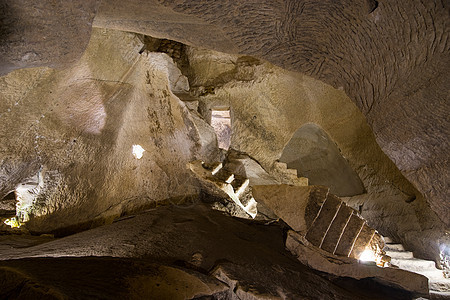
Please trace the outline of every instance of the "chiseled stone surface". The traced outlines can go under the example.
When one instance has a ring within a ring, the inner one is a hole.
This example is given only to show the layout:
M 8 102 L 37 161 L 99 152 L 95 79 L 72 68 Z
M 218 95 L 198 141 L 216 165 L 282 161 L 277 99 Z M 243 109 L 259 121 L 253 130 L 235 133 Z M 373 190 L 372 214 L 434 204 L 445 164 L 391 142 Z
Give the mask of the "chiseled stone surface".
M 306 238 L 315 246 L 320 247 L 324 238 L 338 211 L 341 205 L 346 205 L 340 199 L 333 195 L 329 193 L 318 215 L 306 234 Z
M 448 222 L 449 208 L 446 198 L 449 167 L 447 158 L 448 97 L 446 80 L 448 76 L 448 3 L 443 1 L 431 2 L 416 0 L 408 2 L 367 1 L 362 4 L 351 1 L 263 1 L 208 1 L 157 1 L 128 0 L 124 1 L 103 1 L 94 21 L 95 26 L 144 33 L 229 52 L 250 54 L 291 70 L 309 75 L 330 84 L 338 90 L 298 73 L 289 73 L 270 67 L 273 77 L 267 76 L 261 80 L 259 63 L 247 58 L 240 61 L 221 62 L 225 69 L 232 65 L 230 75 L 242 84 L 235 90 L 229 88 L 216 96 L 234 96 L 236 124 L 234 130 L 241 133 L 234 143 L 240 145 L 267 168 L 278 158 L 293 132 L 307 122 L 317 123 L 330 135 L 363 182 L 368 194 L 355 200 L 364 203 L 363 215 L 381 232 L 403 242 L 422 256 L 437 256 L 440 244 L 449 241 L 443 235 L 443 222 Z M 90 18 L 96 2 L 82 1 L 66 3 L 43 0 L 25 4 L 20 1 L 10 1 L 2 6 L 6 41 L 1 46 L 15 55 L 24 53 L 16 50 L 24 45 L 32 50 L 21 57 L 21 67 L 42 65 L 63 66 L 62 61 L 69 62 L 80 56 L 87 43 Z M 13 182 L 35 175 L 40 166 L 27 153 L 8 167 L 7 177 Z M 371 129 L 382 148 L 419 191 L 412 187 L 383 153 L 375 145 Z M 437 221 L 419 190 L 423 193 L 441 220 Z M 92 207 L 101 211 L 111 207 L 95 202 Z M 35 79 L 18 84 L 22 86 L 33 86 L 40 74 Z M 241 86 L 258 93 L 244 95 Z M 82 26 L 66 30 L 65 23 Z M 105 194 L 96 197 L 88 190 L 89 197 L 104 199 Z M 48 172 L 48 176 L 58 178 L 61 174 Z M 30 75 L 23 72 L 17 77 L 25 79 Z M 33 51 L 42 56 L 34 62 Z M 108 51 L 100 51 L 101 55 L 110 58 Z M 42 33 L 42 22 L 50 35 Z M 9 36 L 12 27 L 19 30 Z M 265 115 L 276 121 L 268 123 Z M 37 106 L 26 104 L 31 111 Z M 365 114 L 358 113 L 354 104 Z M 68 212 L 63 219 L 74 215 Z M 5 73 L 11 67 L 3 67 Z M 40 102 L 47 97 L 39 96 Z M 371 130 L 365 122 L 367 117 Z
M 56 1 L 38 0 L 5 0 L 0 5 L 1 17 L 0 22 L 1 26 L 0 35 L 0 76 L 16 69 L 45 66 L 59 68 L 69 66 L 80 59 L 88 44 L 90 38 L 92 23 L 100 1 L 94 0 Z
M 364 223 L 362 228 L 357 238 L 354 243 L 352 250 L 349 256 L 355 258 L 359 258 L 369 244 L 375 233 L 375 230 L 371 228 L 365 223 Z
M 347 223 L 353 212 L 351 208 L 345 205 L 341 205 L 338 212 L 329 229 L 323 241 L 321 248 L 333 254 L 335 250 L 340 238 L 343 231 Z
M 194 121 L 188 109 L 172 92 L 170 82 L 175 84 L 180 75 L 175 69 L 171 58 L 162 53 L 138 53 L 143 45 L 136 35 L 119 31 L 95 29 L 88 48 L 81 59 L 75 66 L 62 70 L 52 70 L 45 68 L 18 70 L 0 78 L 0 102 L 2 126 L 0 133 L 1 146 L 0 169 L 0 198 L 37 174 L 42 182 L 33 204 L 27 210 L 31 217 L 26 227 L 35 232 L 48 232 L 69 227 L 73 231 L 110 222 L 124 212 L 138 209 L 169 198 L 182 197 L 198 193 L 198 187 L 186 167 L 187 162 L 196 159 L 217 159 L 218 148 L 214 154 L 213 143 L 205 150 L 199 140 L 206 130 L 198 128 L 199 119 Z M 133 145 L 140 145 L 145 151 L 139 160 L 133 154 Z
M 382 149 L 404 174 L 427 199 L 434 210 L 447 225 L 450 206 L 445 199 L 449 172 L 447 156 L 448 142 L 448 115 L 449 108 L 447 80 L 449 76 L 448 42 L 448 1 L 431 2 L 419 0 L 399 2 L 366 1 L 362 3 L 351 0 L 339 1 L 328 0 L 319 2 L 310 0 L 273 2 L 269 1 L 198 1 L 180 0 L 148 1 L 136 0 L 102 2 L 95 22 L 96 26 L 127 30 L 167 37 L 196 45 L 231 53 L 240 52 L 267 60 L 284 68 L 304 73 L 345 91 L 366 117 Z
M 439 260 L 439 245 L 449 242 L 445 235 L 445 225 L 430 208 L 425 199 L 401 173 L 378 146 L 364 116 L 343 92 L 304 75 L 283 70 L 267 63 L 251 61 L 247 65 L 244 72 L 242 64 L 249 61 L 248 57 L 220 53 L 188 46 L 187 51 L 192 72 L 189 78 L 193 92 L 205 86 L 214 86 L 214 94 L 199 96 L 199 110 L 205 113 L 216 106 L 223 107 L 231 107 L 232 129 L 232 147 L 248 154 L 259 162 L 263 168 L 271 172 L 277 164 L 285 146 L 295 132 L 305 124 L 314 123 L 321 127 L 337 145 L 340 151 L 363 182 L 366 193 L 343 199 L 355 209 L 375 228 L 385 236 L 389 236 L 407 245 L 419 256 Z M 252 74 L 251 80 L 238 77 L 240 73 Z
M 305 218 L 307 215 L 307 208 L 310 201 L 314 203 L 316 200 L 313 195 L 314 190 L 322 188 L 315 186 L 305 186 L 273 185 L 263 185 L 259 186 L 252 186 L 252 192 L 254 197 L 257 202 L 261 202 L 287 223 L 292 228 L 296 231 L 302 234 L 306 234 L 306 233 L 310 227 L 307 224 Z
M 335 253 L 337 255 L 345 256 L 349 256 L 352 249 L 354 243 L 361 229 L 364 224 L 364 220 L 358 217 L 356 213 L 353 213 L 349 220 L 347 224 L 336 248 Z

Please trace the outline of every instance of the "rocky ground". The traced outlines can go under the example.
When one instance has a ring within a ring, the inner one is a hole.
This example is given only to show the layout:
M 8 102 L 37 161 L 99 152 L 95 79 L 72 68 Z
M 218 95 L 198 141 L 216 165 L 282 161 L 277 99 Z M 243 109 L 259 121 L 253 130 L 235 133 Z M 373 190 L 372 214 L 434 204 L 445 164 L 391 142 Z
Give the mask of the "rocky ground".
M 406 299 L 414 297 L 407 291 L 384 286 L 371 279 L 356 280 L 324 274 L 313 270 L 303 265 L 285 249 L 286 224 L 277 222 L 269 224 L 248 220 L 233 218 L 199 203 L 188 206 L 164 206 L 118 220 L 112 224 L 54 240 L 44 236 L 45 243 L 33 246 L 37 242 L 19 243 L 19 236 L 2 237 L 0 252 L 0 282 L 2 286 L 0 298 L 19 299 L 39 298 L 52 299 L 84 299 L 88 298 L 105 299 L 141 299 L 157 295 L 159 299 L 373 299 Z M 27 237 L 28 241 L 40 239 Z

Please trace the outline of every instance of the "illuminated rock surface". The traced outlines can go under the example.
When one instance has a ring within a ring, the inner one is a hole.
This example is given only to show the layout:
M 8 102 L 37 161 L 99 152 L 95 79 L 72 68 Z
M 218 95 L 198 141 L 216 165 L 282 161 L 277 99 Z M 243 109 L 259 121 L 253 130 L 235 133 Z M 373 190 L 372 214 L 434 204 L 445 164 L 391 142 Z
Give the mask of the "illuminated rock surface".
M 8 258 L 24 251 L 17 248 L 48 241 L 50 236 L 38 237 L 41 233 L 63 236 L 111 223 L 118 218 L 163 205 L 194 204 L 203 201 L 234 216 L 253 217 L 243 209 L 251 204 L 250 187 L 260 184 L 326 185 L 348 205 L 334 209 L 330 199 L 322 217 L 333 224 L 324 238 L 321 225 L 307 236 L 325 249 L 349 256 L 363 253 L 373 228 L 396 243 L 402 244 L 411 257 L 434 261 L 448 275 L 450 266 L 450 205 L 448 200 L 449 96 L 449 3 L 445 1 L 304 0 L 292 1 L 120 0 L 98 1 L 5 0 L 0 5 L 0 250 Z M 246 269 L 230 255 L 231 262 L 210 263 L 206 269 L 193 271 L 207 273 L 216 267 L 216 273 L 234 292 L 223 297 L 252 298 L 270 294 L 290 298 L 289 293 L 310 297 L 304 290 L 315 290 L 313 297 L 326 298 L 335 293 L 343 298 L 364 297 L 374 282 L 364 279 L 356 281 L 325 275 L 324 284 L 308 284 L 316 278 L 308 272 L 297 281 L 309 282 L 300 291 L 287 276 L 266 281 L 249 272 L 256 269 L 268 275 L 257 245 L 244 256 L 260 260 Z M 227 180 L 242 205 L 211 199 L 214 192 L 199 181 L 186 166 L 197 159 L 207 163 L 224 162 L 219 178 Z M 55 289 L 52 278 L 57 261 L 37 259 L 33 262 L 22 262 L 32 273 L 44 264 L 49 268 L 45 279 L 32 279 L 28 285 L 30 291 L 57 296 L 66 295 L 67 288 Z M 141 254 L 125 255 L 129 240 L 107 251 L 91 239 L 97 254 L 118 256 L 117 266 L 124 278 L 140 270 L 121 266 L 123 254 L 133 261 Z M 201 268 L 206 256 L 197 252 L 186 257 L 181 246 L 172 241 L 167 246 L 175 258 Z M 256 218 L 270 224 L 279 218 L 268 206 L 258 204 Z M 213 126 L 216 111 L 226 112 L 227 123 L 218 140 Z M 206 282 L 203 277 L 191 278 L 179 264 L 173 272 L 199 286 Z M 406 296 L 385 287 L 374 289 L 381 299 Z M 292 197 L 283 208 L 283 216 L 296 216 L 298 205 Z M 145 298 L 149 289 L 138 280 L 134 283 L 137 298 Z M 153 261 L 153 256 L 145 264 L 151 271 L 175 266 Z M 16 287 L 27 275 L 15 271 L 14 262 L 9 262 Z M 58 241 L 27 249 L 44 249 L 38 256 L 63 248 L 44 248 Z M 105 261 L 93 259 L 93 265 L 100 263 L 104 277 L 110 279 Z M 151 235 L 158 236 L 165 230 L 152 223 L 139 231 L 155 227 Z M 83 264 L 84 258 L 78 262 L 64 261 L 69 271 Z M 341 235 L 347 238 L 348 246 L 335 248 Z M 360 232 L 358 236 L 344 230 L 347 223 Z M 430 287 L 443 292 L 447 286 L 430 282 Z M 363 224 L 348 207 L 357 211 L 367 222 Z M 210 223 L 202 223 L 194 230 L 203 232 Z M 312 223 L 317 214 L 308 213 L 303 216 Z M 210 290 L 220 299 L 221 287 Z M 269 233 L 263 245 L 273 244 Z M 293 226 L 292 218 L 280 217 Z M 34 282 L 43 288 L 34 291 Z M 110 240 L 121 239 L 111 234 Z

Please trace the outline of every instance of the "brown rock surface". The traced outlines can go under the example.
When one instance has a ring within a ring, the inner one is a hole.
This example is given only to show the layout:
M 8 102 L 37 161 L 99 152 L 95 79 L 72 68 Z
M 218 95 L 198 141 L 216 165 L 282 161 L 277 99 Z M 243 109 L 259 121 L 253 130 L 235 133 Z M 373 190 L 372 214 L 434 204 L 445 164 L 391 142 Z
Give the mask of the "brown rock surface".
M 225 297 L 229 292 L 228 286 L 211 277 L 192 270 L 188 270 L 178 267 L 163 265 L 153 262 L 138 260 L 101 257 L 87 257 L 83 258 L 63 258 L 55 259 L 43 258 L 25 259 L 14 261 L 2 262 L 0 269 L 0 279 L 2 286 L 0 297 L 7 299 L 141 299 L 195 299 L 203 297 Z
M 161 207 L 100 227 L 33 247 L 18 249 L 0 249 L 0 271 L 7 267 L 13 274 L 20 273 L 36 282 L 71 298 L 82 299 L 87 296 L 103 298 L 145 297 L 149 295 L 158 295 L 165 290 L 171 297 L 174 291 L 165 289 L 170 284 L 181 291 L 194 291 L 209 294 L 225 290 L 211 275 L 228 284 L 231 292 L 252 298 L 331 299 L 385 299 L 387 291 L 395 300 L 410 295 L 410 291 L 399 289 L 395 290 L 400 296 L 386 286 L 370 281 L 372 289 L 358 288 L 358 280 L 350 280 L 352 287 L 343 288 L 333 283 L 336 279 L 314 271 L 301 264 L 285 248 L 282 227 L 275 223 L 269 225 L 229 217 L 219 212 L 211 210 L 202 205 L 172 206 Z M 17 283 L 14 291 L 21 291 Z M 6 290 L 0 289 L 1 298 Z M 230 294 L 225 299 L 235 299 Z M 111 256 L 107 257 L 89 257 L 85 256 Z
M 0 4 L 1 15 L 0 20 L 0 76 L 16 69 L 45 66 L 59 68 L 69 66 L 80 59 L 88 44 L 90 38 L 92 23 L 100 1 L 95 0 L 58 1 L 25 0 L 6 0 Z
M 317 186 L 305 186 L 273 185 L 267 185 L 265 186 L 253 186 L 252 191 L 253 195 L 257 201 L 262 203 L 272 210 L 275 214 L 281 218 L 292 228 L 296 231 L 304 235 L 305 235 L 312 224 L 307 221 L 309 216 L 313 218 L 319 212 L 321 205 L 325 198 L 316 198 L 315 191 L 324 189 L 327 190 L 326 188 Z M 311 207 L 313 207 L 316 214 L 311 211 Z
M 347 223 L 353 212 L 352 209 L 345 205 L 341 205 L 338 212 L 329 229 L 323 241 L 321 248 L 333 254 L 337 246 L 342 233 Z
M 400 286 L 416 294 L 416 296 L 424 296 L 428 295 L 428 280 L 425 276 L 399 269 L 391 268 L 382 268 L 378 267 L 374 264 L 363 264 L 352 258 L 341 257 L 337 257 L 314 247 L 298 234 L 289 230 L 286 242 L 286 246 L 291 252 L 295 256 L 303 263 L 314 269 L 333 274 L 338 276 L 349 277 L 360 279 L 374 277 L 388 285 L 395 286 Z

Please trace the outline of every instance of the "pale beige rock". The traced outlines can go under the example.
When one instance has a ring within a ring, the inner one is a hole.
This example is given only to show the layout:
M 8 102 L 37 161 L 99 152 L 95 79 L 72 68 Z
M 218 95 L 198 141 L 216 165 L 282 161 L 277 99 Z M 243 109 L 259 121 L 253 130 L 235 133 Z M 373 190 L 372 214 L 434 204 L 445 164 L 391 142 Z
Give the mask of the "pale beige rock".
M 36 69 L 15 71 L 0 79 L 0 107 L 3 112 L 2 117 L 0 169 L 0 198 L 40 173 L 39 189 L 33 188 L 33 197 L 23 209 L 30 217 L 27 227 L 36 232 L 46 232 L 71 226 L 69 232 L 76 230 L 77 225 L 83 224 L 79 229 L 110 222 L 121 213 L 138 209 L 172 197 L 182 197 L 198 193 L 198 187 L 185 166 L 188 161 L 213 155 L 215 145 L 199 142 L 208 132 L 173 93 L 170 89 L 178 89 L 180 72 L 176 70 L 171 58 L 161 53 L 139 53 L 143 43 L 133 34 L 109 30 L 95 29 L 89 45 L 81 60 L 73 67 L 63 70 Z M 134 144 L 144 148 L 143 157 L 138 160 L 132 153 Z
M 267 0 L 254 4 L 247 1 L 218 2 L 178 0 L 152 1 L 132 0 L 120 1 L 102 1 L 95 20 L 95 26 L 136 32 L 178 40 L 191 44 L 233 53 L 243 53 L 265 59 L 285 68 L 312 76 L 346 92 L 359 109 L 363 112 L 375 134 L 377 141 L 402 172 L 426 197 L 441 221 L 448 225 L 449 206 L 446 199 L 448 177 L 447 140 L 448 118 L 448 48 L 446 43 L 448 39 L 448 3 L 444 1 L 434 3 L 417 0 L 406 2 L 390 2 L 366 1 L 362 4 L 351 1 L 344 3 L 332 1 L 321 2 L 300 1 L 293 5 L 287 1 L 275 2 Z M 99 1 L 77 2 L 57 5 L 50 1 L 34 1 L 32 5 L 25 5 L 20 1 L 9 1 L 3 7 L 6 24 L 3 35 L 4 57 L 12 55 L 15 61 L 17 51 L 24 67 L 35 66 L 35 60 L 41 65 L 60 65 L 61 60 L 78 57 L 87 41 L 90 24 Z M 235 73 L 237 79 L 244 81 L 253 80 L 255 73 L 253 67 L 244 62 Z M 407 198 L 414 196 L 414 192 L 407 192 Z M 298 107 L 305 107 L 299 99 Z M 391 51 L 394 45 L 400 51 Z
M 266 63 L 252 65 L 254 78 L 250 81 L 239 81 L 234 74 L 239 56 L 232 58 L 227 53 L 220 58 L 218 52 L 191 49 L 188 53 L 193 70 L 190 80 L 196 83 L 191 87 L 194 91 L 197 86 L 214 85 L 215 93 L 200 97 L 200 107 L 203 115 L 207 116 L 208 110 L 216 106 L 224 106 L 231 107 L 232 126 L 232 143 L 231 147 L 246 153 L 259 162 L 264 169 L 273 174 L 285 146 L 297 130 L 307 124 L 316 124 L 325 131 L 363 183 L 366 193 L 345 199 L 354 209 L 358 210 L 371 226 L 381 232 L 385 236 L 391 236 L 408 245 L 420 256 L 439 260 L 439 246 L 444 241 L 449 242 L 445 236 L 446 227 L 430 208 L 425 199 L 404 177 L 379 147 L 365 118 L 342 90 L 337 89 L 306 76 L 285 71 Z M 216 68 L 224 72 L 211 73 Z

